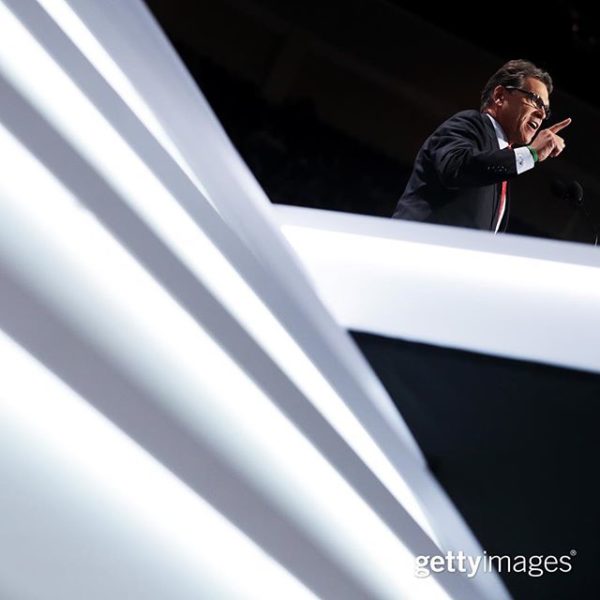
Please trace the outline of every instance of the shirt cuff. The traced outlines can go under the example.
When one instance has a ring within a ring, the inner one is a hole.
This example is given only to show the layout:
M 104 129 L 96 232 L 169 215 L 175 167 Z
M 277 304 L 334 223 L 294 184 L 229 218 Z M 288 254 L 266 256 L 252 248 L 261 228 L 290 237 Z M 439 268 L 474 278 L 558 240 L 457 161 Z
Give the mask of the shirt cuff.
M 516 166 L 517 174 L 520 174 L 526 171 L 531 169 L 535 166 L 535 162 L 531 152 L 527 147 L 519 147 L 514 150 L 515 154 Z

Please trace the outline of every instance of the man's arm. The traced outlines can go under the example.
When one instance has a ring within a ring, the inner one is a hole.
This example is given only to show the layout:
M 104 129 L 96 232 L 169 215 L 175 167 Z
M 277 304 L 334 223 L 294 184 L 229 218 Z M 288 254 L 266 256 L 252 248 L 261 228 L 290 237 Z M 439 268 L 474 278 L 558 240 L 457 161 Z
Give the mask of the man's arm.
M 508 148 L 484 151 L 480 149 L 484 142 L 487 133 L 481 120 L 478 115 L 471 116 L 460 115 L 443 124 L 432 136 L 428 150 L 428 157 L 442 185 L 449 189 L 458 189 L 462 187 L 470 187 L 494 184 L 509 179 L 517 174 L 515 155 L 514 151 Z

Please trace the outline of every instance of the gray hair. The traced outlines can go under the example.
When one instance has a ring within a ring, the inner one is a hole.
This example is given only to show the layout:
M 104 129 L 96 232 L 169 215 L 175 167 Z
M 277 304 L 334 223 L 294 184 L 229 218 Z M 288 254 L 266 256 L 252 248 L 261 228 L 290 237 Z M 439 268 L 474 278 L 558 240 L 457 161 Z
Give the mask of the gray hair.
M 542 82 L 548 90 L 548 94 L 552 93 L 553 87 L 552 77 L 545 71 L 539 68 L 531 62 L 526 60 L 518 59 L 505 63 L 488 81 L 482 91 L 480 109 L 485 109 L 490 103 L 493 91 L 497 85 L 508 86 L 523 87 L 526 78 L 535 78 Z

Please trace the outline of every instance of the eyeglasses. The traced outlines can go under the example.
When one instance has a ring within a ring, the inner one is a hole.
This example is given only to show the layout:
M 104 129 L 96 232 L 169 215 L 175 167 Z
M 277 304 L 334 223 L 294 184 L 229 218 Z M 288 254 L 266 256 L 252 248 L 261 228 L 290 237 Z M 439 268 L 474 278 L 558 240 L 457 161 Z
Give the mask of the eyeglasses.
M 550 107 L 544 103 L 541 97 L 535 93 L 515 86 L 503 86 L 508 90 L 513 90 L 518 91 L 524 94 L 536 107 L 544 112 L 544 120 L 549 119 L 551 112 Z

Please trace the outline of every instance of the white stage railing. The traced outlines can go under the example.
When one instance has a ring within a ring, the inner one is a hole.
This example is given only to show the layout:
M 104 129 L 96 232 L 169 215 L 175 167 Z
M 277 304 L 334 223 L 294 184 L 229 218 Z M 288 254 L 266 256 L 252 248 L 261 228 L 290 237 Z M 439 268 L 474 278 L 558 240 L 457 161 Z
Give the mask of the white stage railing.
M 349 329 L 448 347 L 596 372 L 600 370 L 600 254 L 594 246 L 510 235 L 492 236 L 486 232 L 323 211 L 280 206 L 276 209 L 283 231 L 301 259 L 322 299 L 339 323 Z

